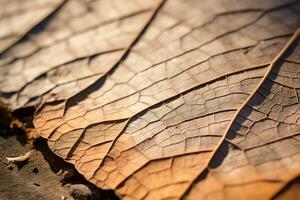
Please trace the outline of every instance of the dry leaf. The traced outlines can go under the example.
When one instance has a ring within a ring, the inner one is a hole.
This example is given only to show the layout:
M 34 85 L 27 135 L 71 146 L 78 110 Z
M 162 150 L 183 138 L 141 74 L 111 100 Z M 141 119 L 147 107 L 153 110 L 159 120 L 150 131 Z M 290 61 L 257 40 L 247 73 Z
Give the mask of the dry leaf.
M 287 0 L 245 1 L 234 0 L 218 1 L 183 0 L 153 1 L 134 0 L 130 1 L 99 0 L 89 1 L 70 0 L 57 5 L 47 22 L 41 24 L 40 31 L 29 32 L 23 40 L 11 46 L 1 54 L 1 67 L 0 76 L 1 100 L 15 109 L 31 106 L 37 107 L 34 119 L 35 128 L 41 136 L 48 139 L 48 143 L 53 152 L 73 164 L 86 179 L 103 189 L 114 189 L 122 199 L 268 199 L 274 197 L 300 173 L 300 108 L 299 104 L 300 86 L 300 2 Z M 1 25 L 1 29 L 8 29 L 7 25 Z

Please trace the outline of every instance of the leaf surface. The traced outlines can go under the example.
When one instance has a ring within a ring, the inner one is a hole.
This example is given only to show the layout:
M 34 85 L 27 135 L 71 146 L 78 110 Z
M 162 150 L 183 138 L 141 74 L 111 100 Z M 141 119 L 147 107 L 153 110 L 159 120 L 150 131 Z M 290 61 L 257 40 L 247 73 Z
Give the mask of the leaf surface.
M 11 47 L 1 55 L 2 65 L 0 75 L 1 99 L 15 109 L 30 106 L 37 106 L 33 124 L 41 136 L 48 139 L 48 144 L 55 153 L 74 165 L 85 178 L 101 188 L 115 190 L 119 196 L 126 199 L 266 199 L 274 197 L 300 173 L 299 143 L 300 47 L 299 41 L 300 1 L 199 1 L 195 0 L 149 1 L 93 1 L 85 3 L 75 0 L 65 2 L 40 32 L 27 34 L 26 39 Z M 26 47 L 30 47 L 32 52 L 26 51 Z

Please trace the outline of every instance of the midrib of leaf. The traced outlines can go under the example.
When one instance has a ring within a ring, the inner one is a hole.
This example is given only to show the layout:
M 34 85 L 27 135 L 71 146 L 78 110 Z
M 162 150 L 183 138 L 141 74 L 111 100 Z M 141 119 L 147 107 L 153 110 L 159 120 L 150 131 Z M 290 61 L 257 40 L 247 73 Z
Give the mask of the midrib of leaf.
M 283 48 L 276 56 L 271 62 L 266 72 L 263 77 L 255 88 L 245 101 L 238 109 L 227 127 L 220 141 L 212 153 L 207 162 L 204 169 L 190 182 L 185 191 L 180 198 L 180 199 L 184 199 L 184 198 L 188 193 L 199 176 L 205 172 L 209 167 L 209 166 L 216 154 L 216 153 L 224 142 L 230 130 L 236 119 L 240 113 L 254 96 L 258 91 L 266 80 L 271 72 L 274 68 L 274 67 L 281 58 L 289 49 L 299 37 L 300 35 L 300 26 L 294 33 L 292 36 Z

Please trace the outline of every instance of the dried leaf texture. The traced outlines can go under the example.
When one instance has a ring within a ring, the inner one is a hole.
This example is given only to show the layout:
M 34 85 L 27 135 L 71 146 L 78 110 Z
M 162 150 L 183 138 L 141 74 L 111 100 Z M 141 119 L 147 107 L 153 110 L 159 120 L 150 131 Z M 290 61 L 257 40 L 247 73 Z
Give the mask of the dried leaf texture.
M 193 199 L 193 191 L 203 195 L 203 198 L 218 198 L 222 196 L 230 198 L 240 198 L 244 195 L 260 198 L 272 195 L 273 189 L 281 186 L 283 182 L 298 174 L 299 166 L 299 150 L 298 146 L 300 125 L 299 127 L 299 86 L 300 81 L 298 76 L 299 70 L 299 56 L 300 49 L 299 40 L 300 30 L 298 30 L 280 54 L 271 63 L 267 72 L 264 76 L 257 88 L 236 114 L 228 127 L 223 139 L 220 143 L 208 165 L 208 170 L 210 170 L 206 176 L 205 180 L 199 180 L 190 193 Z M 202 186 L 213 182 L 215 187 L 211 187 L 210 191 L 202 191 Z M 262 188 L 258 192 L 256 188 L 258 185 Z M 243 189 L 243 193 L 238 191 Z
M 46 20 L 47 17 L 51 15 L 63 4 L 63 0 L 49 0 L 45 1 L 31 0 L 33 1 L 27 0 L 24 1 L 20 0 L 9 1 L 1 0 L 0 3 L 0 25 L 1 29 L 0 36 L 0 53 L 7 51 L 10 47 L 18 41 L 22 39 L 27 33 L 35 28 L 41 21 Z
M 273 197 L 300 172 L 299 117 L 299 81 L 300 46 L 299 41 L 300 1 L 198 1 L 194 0 L 150 1 L 65 1 L 43 26 L 41 31 L 27 33 L 25 39 L 13 45 L 1 55 L 1 69 L 0 76 L 1 100 L 10 104 L 13 109 L 29 106 L 38 106 L 34 120 L 37 131 L 48 140 L 49 146 L 55 153 L 74 165 L 89 181 L 104 189 L 114 189 L 122 199 L 267 199 Z

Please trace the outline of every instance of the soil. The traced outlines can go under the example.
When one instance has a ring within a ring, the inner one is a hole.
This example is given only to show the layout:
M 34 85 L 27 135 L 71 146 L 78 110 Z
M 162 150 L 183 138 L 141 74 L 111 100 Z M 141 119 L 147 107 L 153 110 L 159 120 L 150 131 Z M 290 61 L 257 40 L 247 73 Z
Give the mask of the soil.
M 31 117 L 33 115 L 32 110 L 24 110 L 11 113 L 6 108 L 0 106 L 0 200 L 44 200 L 65 200 L 74 199 L 70 194 L 70 186 L 73 184 L 83 184 L 89 187 L 92 192 L 92 196 L 85 198 L 93 200 L 97 199 L 110 200 L 118 199 L 112 191 L 104 191 L 97 188 L 88 182 L 77 172 L 73 166 L 57 156 L 50 150 L 45 139 L 36 139 L 28 138 L 27 128 L 32 128 Z M 13 157 L 22 155 L 30 150 L 34 150 L 31 156 L 27 161 L 18 164 L 8 163 L 6 157 Z

